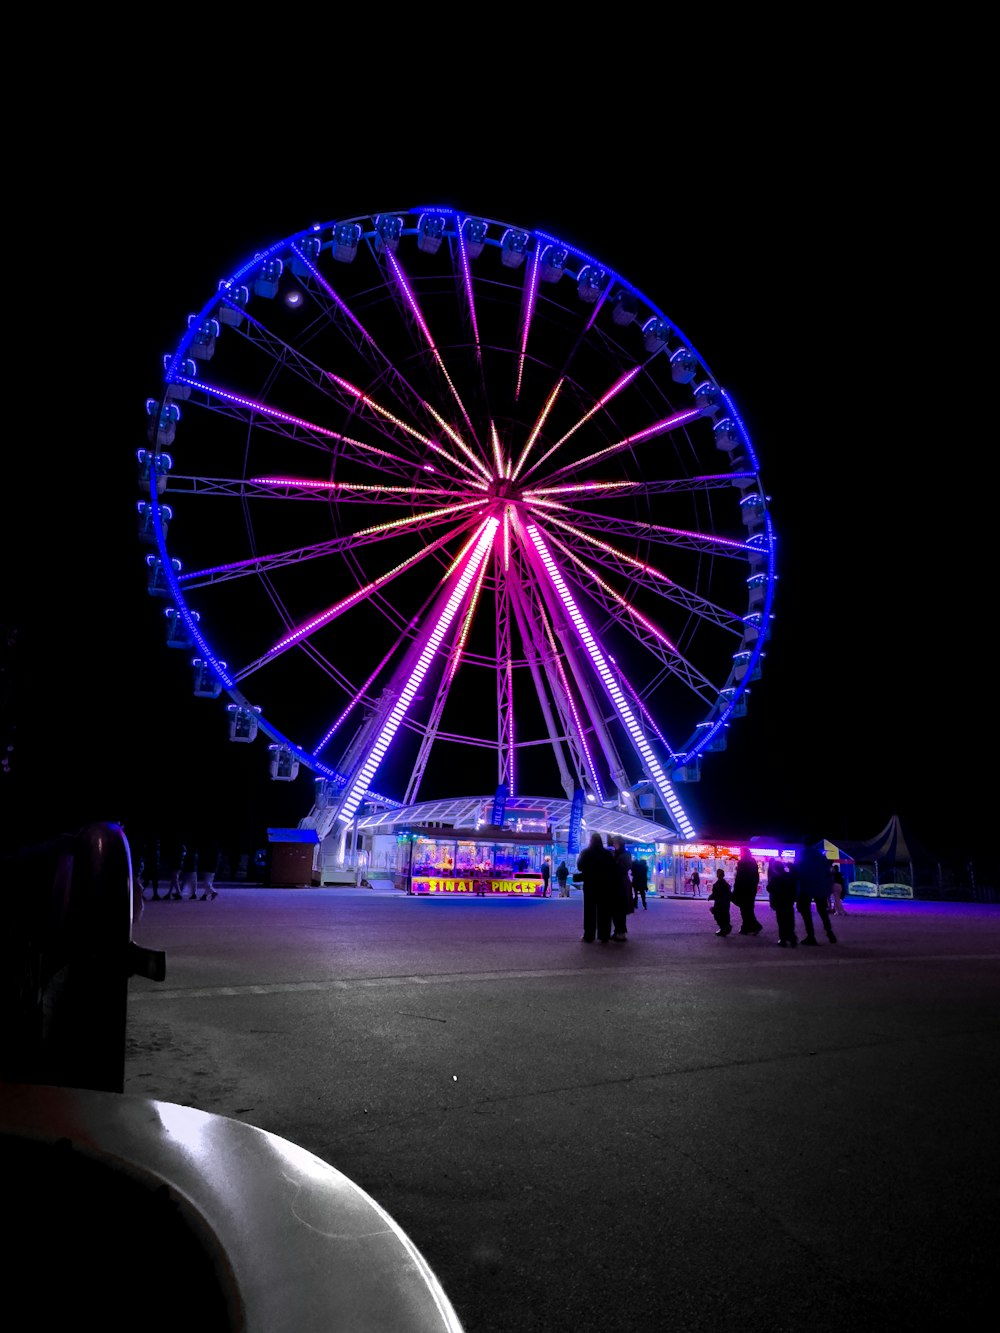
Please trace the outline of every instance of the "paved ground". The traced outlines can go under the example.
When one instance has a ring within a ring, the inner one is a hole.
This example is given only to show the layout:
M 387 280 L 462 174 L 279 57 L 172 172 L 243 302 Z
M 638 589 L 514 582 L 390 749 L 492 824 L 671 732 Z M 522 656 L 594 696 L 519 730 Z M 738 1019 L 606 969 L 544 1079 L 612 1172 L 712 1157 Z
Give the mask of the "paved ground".
M 580 899 L 438 901 L 359 889 L 224 889 L 214 903 L 147 903 L 134 938 L 167 954 L 167 979 L 131 981 L 125 1090 L 238 1118 L 289 1138 L 338 1167 L 377 1199 L 409 1233 L 441 1279 L 469 1333 L 780 1330 L 826 1331 L 983 1328 L 1000 1234 L 997 1131 L 1000 1124 L 1000 906 L 860 902 L 838 926 L 838 945 L 779 950 L 770 911 L 761 937 L 716 939 L 705 901 L 658 900 L 631 919 L 628 944 L 582 944 Z

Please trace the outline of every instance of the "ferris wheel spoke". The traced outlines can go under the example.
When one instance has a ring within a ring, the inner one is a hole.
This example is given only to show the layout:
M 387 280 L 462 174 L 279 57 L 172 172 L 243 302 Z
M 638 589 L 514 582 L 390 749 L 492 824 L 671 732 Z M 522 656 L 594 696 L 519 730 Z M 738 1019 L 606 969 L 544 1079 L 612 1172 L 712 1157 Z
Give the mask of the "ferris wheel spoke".
M 558 766 L 565 794 L 570 798 L 576 787 L 583 785 L 585 773 L 598 799 L 603 800 L 602 784 L 588 745 L 583 722 L 573 696 L 542 597 L 527 597 L 526 589 L 532 586 L 534 572 L 521 558 L 518 581 L 511 581 L 512 601 L 522 640 L 528 652 L 531 675 Z M 564 741 L 572 761 L 572 771 L 567 764 Z M 562 726 L 557 729 L 553 706 Z
M 347 302 L 343 299 L 311 260 L 299 254 L 303 266 L 315 284 L 308 289 L 315 300 L 328 302 L 329 317 L 345 330 L 362 359 L 382 382 L 387 384 L 395 399 L 413 415 L 426 406 L 422 397 L 395 365 Z
M 549 479 L 551 481 L 567 474 L 579 472 L 598 461 L 603 462 L 617 454 L 633 448 L 637 445 L 677 429 L 701 418 L 705 414 L 700 407 L 674 413 L 653 423 L 641 430 L 633 433 L 614 443 L 594 452 L 579 460 L 567 464 L 551 473 Z
M 560 528 L 561 537 L 551 537 L 551 543 L 573 559 L 579 559 L 579 548 L 585 550 L 605 568 L 623 576 L 636 586 L 646 589 L 690 612 L 695 613 L 707 623 L 741 634 L 743 628 L 743 618 L 736 613 L 713 603 L 677 583 L 651 565 L 568 526 Z
M 674 790 L 610 670 L 601 647 L 594 638 L 576 605 L 538 529 L 533 523 L 528 523 L 526 532 L 537 554 L 537 558 L 566 610 L 579 640 L 590 657 L 605 689 L 625 726 L 628 736 L 646 771 L 657 788 L 664 802 L 687 836 L 693 836 L 694 830 Z
M 466 642 L 477 610 L 489 562 L 484 560 L 480 567 L 472 594 L 460 628 L 453 641 L 444 666 L 437 692 L 421 741 L 417 756 L 404 797 L 404 803 L 408 805 L 416 802 L 433 746 L 441 734 L 440 727 L 441 719 L 461 662 Z M 471 738 L 464 738 L 468 743 Z
M 404 423 L 355 385 L 331 373 L 330 378 L 362 408 L 367 409 L 379 419 L 389 421 L 412 439 L 439 455 L 449 463 L 475 479 L 475 484 L 484 488 L 490 479 L 489 471 L 468 447 L 459 435 L 429 403 L 422 401 L 421 406 L 467 456 L 473 462 L 471 467 L 457 458 L 438 443 Z
M 310 547 L 298 547 L 180 574 L 178 581 L 185 586 L 198 588 L 239 578 L 268 574 L 284 566 L 336 555 L 364 546 L 452 522 L 458 513 L 470 515 L 467 523 L 449 531 L 444 540 L 451 540 L 477 519 L 471 512 L 481 509 L 481 502 L 470 501 L 415 516 L 381 523 Z M 419 555 L 424 556 L 432 549 L 438 549 L 440 542 L 431 547 L 423 548 Z
M 566 505 L 558 505 L 558 512 L 572 518 L 579 527 L 608 533 L 625 540 L 644 541 L 682 550 L 707 551 L 724 558 L 743 559 L 756 548 L 750 542 L 712 533 L 681 529 L 629 518 L 605 516 L 588 511 L 578 510 Z
M 468 411 L 437 346 L 422 312 L 414 291 L 396 255 L 391 251 L 386 251 L 385 260 L 405 307 L 412 317 L 466 424 L 471 438 L 477 445 L 481 456 L 486 453 L 478 437 Z M 470 458 L 474 456 L 470 447 L 463 442 L 462 447 Z
M 643 367 L 637 364 L 626 370 L 613 383 L 573 425 L 539 458 L 531 466 L 524 475 L 524 481 L 561 448 L 588 422 L 630 384 Z M 558 380 L 555 392 L 561 387 L 565 380 L 564 374 Z
M 474 548 L 459 571 L 432 619 L 435 623 L 428 636 L 414 645 L 397 674 L 402 687 L 374 716 L 362 740 L 359 757 L 353 765 L 345 790 L 338 803 L 335 818 L 339 821 L 350 820 L 380 766 L 401 722 L 408 712 L 416 692 L 437 652 L 440 643 L 459 610 L 492 544 L 498 523 L 497 518 L 488 518 L 483 525 Z M 368 742 L 373 736 L 375 741 L 369 746 Z
M 274 661 L 279 655 L 314 635 L 349 610 L 385 587 L 448 543 L 452 542 L 476 520 L 473 519 L 458 529 L 453 529 L 433 543 L 419 551 L 332 605 L 291 629 L 264 654 L 255 661 L 236 673 L 235 679 L 242 680 Z
M 621 626 L 673 675 L 682 682 L 710 707 L 716 703 L 718 692 L 714 683 L 688 661 L 659 626 L 632 606 L 591 568 L 573 558 L 573 565 L 577 566 L 585 577 L 581 578 L 571 573 L 572 565 L 561 568 L 563 575 L 605 612 L 613 621 Z
M 195 404 L 262 432 L 268 432 L 297 444 L 303 443 L 331 455 L 353 455 L 364 462 L 374 462 L 401 477 L 412 477 L 414 467 L 419 461 L 416 456 L 406 459 L 379 446 L 370 444 L 266 404 L 201 380 L 186 381 L 196 395 Z

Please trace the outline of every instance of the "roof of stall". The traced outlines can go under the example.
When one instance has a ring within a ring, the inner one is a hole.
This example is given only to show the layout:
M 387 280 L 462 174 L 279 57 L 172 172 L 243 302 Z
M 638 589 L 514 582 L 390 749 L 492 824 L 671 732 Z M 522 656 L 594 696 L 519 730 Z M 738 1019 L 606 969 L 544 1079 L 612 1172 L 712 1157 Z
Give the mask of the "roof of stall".
M 358 830 L 389 832 L 397 826 L 437 825 L 440 829 L 450 827 L 468 829 L 487 824 L 492 816 L 494 796 L 443 798 L 382 811 L 358 819 Z M 589 802 L 584 807 L 582 823 L 584 832 L 583 842 L 595 831 L 604 837 L 617 834 L 632 842 L 651 843 L 668 843 L 678 841 L 674 831 L 656 823 Z M 505 806 L 505 826 L 515 826 L 520 812 L 527 818 L 541 818 L 545 825 L 550 825 L 557 840 L 563 841 L 568 831 L 572 802 L 564 798 L 519 796 L 507 798 Z

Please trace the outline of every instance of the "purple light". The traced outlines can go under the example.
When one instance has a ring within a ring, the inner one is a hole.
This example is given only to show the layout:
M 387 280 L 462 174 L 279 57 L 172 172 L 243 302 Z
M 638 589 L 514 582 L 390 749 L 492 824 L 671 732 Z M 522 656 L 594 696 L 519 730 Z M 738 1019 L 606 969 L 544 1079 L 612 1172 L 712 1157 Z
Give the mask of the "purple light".
M 527 274 L 528 280 L 524 289 L 522 315 L 521 345 L 515 390 L 515 400 L 519 399 L 528 339 L 536 301 L 540 268 L 540 249 L 536 245 Z
M 684 836 L 693 837 L 695 831 L 634 716 L 595 639 L 567 587 L 535 524 L 530 523 L 527 532 L 549 577 L 597 671 L 612 702 L 617 710 L 679 830 Z
M 386 258 L 403 296 L 417 324 L 421 331 L 474 439 L 476 438 L 475 431 L 466 409 L 435 344 L 415 296 L 393 251 L 386 251 Z
M 383 726 L 369 756 L 352 783 L 338 816 L 344 823 L 351 819 L 361 802 L 368 784 L 380 765 L 395 733 L 407 713 L 422 680 L 469 587 L 493 541 L 500 520 L 491 517 L 486 523 L 473 552 L 463 570 L 386 722 Z

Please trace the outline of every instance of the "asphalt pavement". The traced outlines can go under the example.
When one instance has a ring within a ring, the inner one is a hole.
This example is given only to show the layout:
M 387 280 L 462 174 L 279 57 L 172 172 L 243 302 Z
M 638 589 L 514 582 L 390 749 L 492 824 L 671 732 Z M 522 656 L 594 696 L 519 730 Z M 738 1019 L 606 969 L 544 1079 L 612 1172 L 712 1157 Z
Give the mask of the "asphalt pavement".
M 436 1272 L 469 1333 L 609 1333 L 638 1330 L 843 1333 L 855 1329 L 977 1329 L 987 1325 L 1000 1224 L 997 1131 L 1000 1120 L 1000 906 L 848 901 L 849 916 L 836 919 L 838 942 L 813 949 L 778 949 L 772 912 L 761 902 L 762 935 L 718 939 L 705 900 L 653 899 L 630 919 L 627 944 L 582 943 L 582 898 L 517 901 L 427 899 L 361 888 L 272 889 L 222 884 L 215 902 L 146 902 L 133 937 L 167 955 L 164 981 L 130 980 L 124 1091 L 230 1116 L 290 1139 L 335 1166 L 376 1199 L 407 1232 Z

